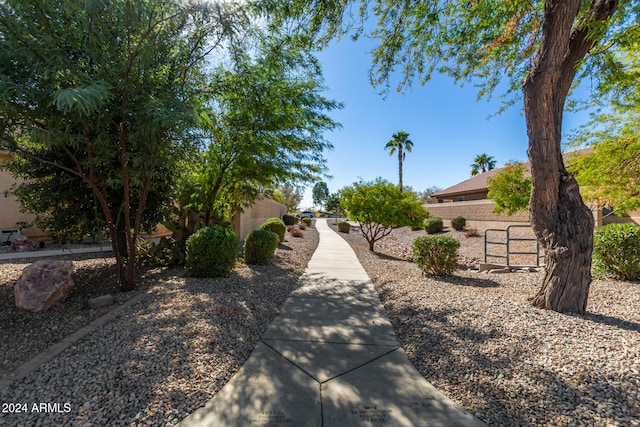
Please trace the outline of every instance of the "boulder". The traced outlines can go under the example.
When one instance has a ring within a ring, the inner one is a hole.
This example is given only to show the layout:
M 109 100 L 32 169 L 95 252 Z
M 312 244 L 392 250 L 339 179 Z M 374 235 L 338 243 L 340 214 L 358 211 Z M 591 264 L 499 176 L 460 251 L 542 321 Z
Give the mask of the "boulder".
M 29 240 L 25 235 L 19 235 L 11 238 L 11 245 L 13 250 L 17 252 L 21 252 L 34 251 L 37 249 L 35 244 Z
M 20 309 L 38 313 L 46 310 L 62 302 L 68 298 L 73 286 L 72 273 L 74 264 L 70 261 L 60 260 L 41 260 L 30 265 L 23 270 L 22 275 L 15 284 L 14 291 L 16 306 Z

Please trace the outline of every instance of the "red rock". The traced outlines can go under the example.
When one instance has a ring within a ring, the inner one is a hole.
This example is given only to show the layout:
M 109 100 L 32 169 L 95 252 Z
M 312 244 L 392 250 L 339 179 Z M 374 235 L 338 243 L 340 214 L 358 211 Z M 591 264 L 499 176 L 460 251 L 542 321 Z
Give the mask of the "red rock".
M 70 261 L 58 260 L 41 260 L 30 265 L 23 270 L 22 275 L 15 284 L 14 289 L 15 300 L 16 306 L 20 309 L 38 313 L 46 310 L 66 300 L 70 293 L 73 286 L 72 273 L 74 264 Z
M 17 252 L 36 251 L 36 245 L 32 242 L 24 235 L 19 235 L 11 238 L 11 245 L 13 250 Z

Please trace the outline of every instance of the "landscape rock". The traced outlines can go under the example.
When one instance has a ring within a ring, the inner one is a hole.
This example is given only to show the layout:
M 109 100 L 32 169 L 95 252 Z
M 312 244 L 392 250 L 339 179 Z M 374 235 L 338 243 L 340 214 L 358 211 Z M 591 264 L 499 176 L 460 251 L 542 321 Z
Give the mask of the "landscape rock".
M 488 263 L 479 263 L 479 267 L 478 267 L 480 272 L 487 271 L 495 269 L 502 269 L 505 267 L 504 265 Z
M 489 270 L 489 273 L 492 274 L 498 274 L 511 273 L 511 269 L 508 267 L 504 267 L 506 268 L 501 268 L 493 269 Z
M 14 251 L 19 252 L 35 251 L 37 248 L 35 244 L 29 240 L 25 235 L 19 235 L 11 238 L 11 246 Z
M 95 298 L 89 299 L 87 302 L 88 307 L 92 309 L 94 309 L 109 306 L 113 304 L 114 302 L 114 297 L 111 295 L 104 295 Z
M 72 261 L 58 260 L 41 260 L 30 265 L 24 269 L 21 276 L 16 283 L 14 288 L 15 302 L 16 306 L 21 309 L 37 313 L 45 311 L 67 299 L 73 287 L 73 281 L 72 277 L 73 265 Z

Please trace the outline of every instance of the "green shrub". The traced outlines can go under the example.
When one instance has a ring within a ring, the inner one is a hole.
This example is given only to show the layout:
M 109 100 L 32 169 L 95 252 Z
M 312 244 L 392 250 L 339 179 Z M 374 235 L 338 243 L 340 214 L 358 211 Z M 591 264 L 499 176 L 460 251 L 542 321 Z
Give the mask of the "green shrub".
M 198 277 L 220 277 L 229 273 L 235 264 L 237 258 L 239 242 L 237 236 L 230 227 L 213 226 L 199 229 L 196 233 L 189 237 L 186 243 L 186 266 L 193 276 Z
M 460 231 L 463 230 L 466 224 L 466 220 L 463 216 L 459 216 L 454 218 L 451 220 L 451 225 L 456 231 Z
M 303 237 L 304 234 L 301 229 L 293 229 L 291 233 L 293 237 Z
M 278 218 L 270 218 L 263 223 L 259 228 L 263 230 L 268 230 L 273 232 L 277 234 L 279 238 L 279 242 L 283 242 L 285 237 L 286 227 L 284 222 Z
M 350 223 L 345 221 L 339 221 L 337 227 L 339 232 L 346 233 L 348 234 L 350 231 Z
M 283 219 L 284 224 L 288 226 L 291 225 L 295 225 L 296 221 L 296 217 L 292 215 L 285 214 L 282 219 Z
M 158 244 L 149 240 L 142 240 L 138 243 L 137 250 L 137 260 L 142 264 L 151 268 L 181 266 L 185 263 L 185 241 L 176 241 L 172 239 L 168 239 L 162 238 Z
M 305 230 L 307 227 L 307 225 L 303 222 L 299 224 L 298 227 L 301 230 Z
M 247 264 L 262 265 L 269 264 L 272 260 L 276 249 L 279 243 L 279 236 L 274 232 L 267 230 L 254 230 L 247 234 L 244 243 L 244 259 Z
M 457 268 L 458 260 L 458 250 L 460 246 L 460 242 L 455 238 L 448 236 L 425 236 L 414 239 L 413 248 L 413 260 L 425 275 L 444 276 L 449 275 Z
M 640 228 L 632 223 L 626 223 L 622 224 L 611 224 L 597 229 L 594 238 L 594 250 L 593 254 L 594 268 L 597 273 L 609 275 L 619 279 L 636 281 L 640 280 Z
M 424 230 L 429 234 L 433 234 L 439 232 L 443 230 L 443 222 L 441 218 L 439 217 L 430 217 L 429 219 L 425 221 Z
M 307 226 L 311 226 L 312 224 L 312 219 L 308 217 L 303 217 L 301 221 Z

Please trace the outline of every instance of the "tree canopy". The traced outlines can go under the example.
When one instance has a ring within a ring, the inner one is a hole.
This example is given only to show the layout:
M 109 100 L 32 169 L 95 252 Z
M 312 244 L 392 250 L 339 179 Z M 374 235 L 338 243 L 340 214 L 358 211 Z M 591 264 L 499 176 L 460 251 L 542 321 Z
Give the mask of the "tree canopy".
M 100 207 L 117 255 L 122 289 L 127 290 L 134 288 L 135 244 L 153 184 L 164 173 L 161 164 L 169 166 L 188 140 L 188 129 L 194 126 L 195 111 L 200 103 L 206 55 L 220 44 L 240 22 L 241 16 L 234 6 L 214 6 L 204 3 L 169 0 L 54 2 L 39 0 L 9 0 L 0 3 L 0 34 L 2 38 L 0 73 L 0 137 L 2 147 L 23 157 L 37 160 L 79 178 L 92 192 Z M 120 231 L 126 235 L 126 239 L 117 238 Z M 125 269 L 124 253 L 129 251 Z
M 379 178 L 371 182 L 357 182 L 341 190 L 340 195 L 340 204 L 347 211 L 349 218 L 359 222 L 362 234 L 368 242 L 370 250 L 374 250 L 375 242 L 389 235 L 394 228 L 405 226 L 422 226 L 428 214 L 413 192 L 405 192 L 401 193 L 397 187 L 387 181 Z
M 312 190 L 312 197 L 314 205 L 318 205 L 322 207 L 325 203 L 330 193 L 327 184 L 322 181 L 315 184 Z
M 205 225 L 218 221 L 249 205 L 268 189 L 276 188 L 281 183 L 300 183 L 310 182 L 324 176 L 327 170 L 323 153 L 333 147 L 324 137 L 324 132 L 340 126 L 327 115 L 334 109 L 341 108 L 340 103 L 324 98 L 321 71 L 311 53 L 294 45 L 289 45 L 278 34 L 272 35 L 260 34 L 260 42 L 253 45 L 253 51 L 239 42 L 232 47 L 231 66 L 218 67 L 213 73 L 209 88 L 210 98 L 200 115 L 200 125 L 197 136 L 201 146 L 188 161 L 189 166 L 183 179 L 178 201 L 182 209 L 180 222 L 185 238 L 195 227 L 185 228 L 190 218 Z
M 634 42 L 621 49 L 615 57 L 615 62 L 610 66 L 619 71 L 611 74 L 598 89 L 598 95 L 592 103 L 606 111 L 600 110 L 592 115 L 591 121 L 578 132 L 570 144 L 574 147 L 588 146 L 591 150 L 581 150 L 578 155 L 572 156 L 569 161 L 569 169 L 576 177 L 585 198 L 598 202 L 600 206 L 612 208 L 616 214 L 623 215 L 640 207 L 640 87 L 637 82 L 640 81 L 640 42 Z
M 499 214 L 506 212 L 507 215 L 512 215 L 519 211 L 526 211 L 529 206 L 529 202 L 531 191 L 531 179 L 527 176 L 525 168 L 522 163 L 511 163 L 506 166 L 503 171 L 488 179 L 488 193 L 487 197 L 495 202 L 494 213 Z

